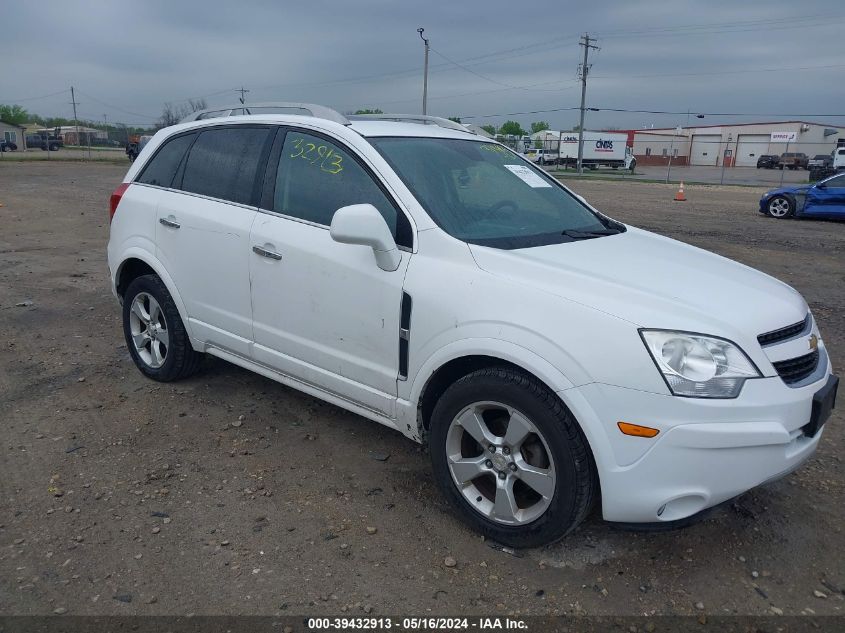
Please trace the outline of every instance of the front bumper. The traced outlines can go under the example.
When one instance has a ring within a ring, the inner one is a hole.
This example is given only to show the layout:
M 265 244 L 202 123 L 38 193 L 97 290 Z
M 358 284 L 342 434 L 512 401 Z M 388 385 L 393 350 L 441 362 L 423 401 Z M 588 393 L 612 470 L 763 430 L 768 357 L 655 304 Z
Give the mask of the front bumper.
M 603 517 L 609 521 L 632 523 L 653 523 L 683 519 L 740 494 L 756 486 L 782 477 L 801 466 L 814 452 L 824 431 L 824 426 L 810 438 L 802 429 L 811 419 L 813 395 L 825 385 L 831 373 L 829 362 L 823 379 L 799 388 L 788 388 L 778 376 L 747 381 L 739 397 L 731 400 L 711 400 L 656 394 L 595 383 L 563 391 L 559 393 L 581 424 L 593 450 L 601 486 Z M 653 439 L 623 435 L 617 427 L 618 420 L 659 429 L 660 433 Z

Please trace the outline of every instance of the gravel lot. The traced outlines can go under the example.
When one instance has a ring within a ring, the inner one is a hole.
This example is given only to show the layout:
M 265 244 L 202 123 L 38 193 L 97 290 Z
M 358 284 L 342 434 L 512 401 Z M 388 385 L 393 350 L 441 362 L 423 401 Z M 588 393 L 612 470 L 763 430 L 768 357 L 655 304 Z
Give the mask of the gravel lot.
M 109 194 L 127 169 L 124 165 L 42 162 L 0 163 L 0 365 L 0 612 L 7 614 L 485 614 L 842 614 L 845 571 L 843 439 L 844 405 L 830 418 L 818 454 L 796 474 L 740 497 L 690 528 L 668 533 L 633 533 L 606 525 L 595 515 L 573 535 L 555 546 L 512 554 L 494 549 L 454 519 L 434 488 L 426 452 L 395 432 L 226 363 L 209 358 L 200 374 L 179 384 L 158 384 L 145 379 L 133 366 L 123 342 L 118 307 L 109 290 L 105 256 Z M 714 251 L 766 271 L 795 286 L 810 302 L 839 373 L 845 356 L 845 223 L 771 220 L 755 213 L 759 189 L 732 187 L 688 187 L 686 203 L 673 203 L 674 186 L 642 183 L 568 180 L 570 186 L 613 217 Z

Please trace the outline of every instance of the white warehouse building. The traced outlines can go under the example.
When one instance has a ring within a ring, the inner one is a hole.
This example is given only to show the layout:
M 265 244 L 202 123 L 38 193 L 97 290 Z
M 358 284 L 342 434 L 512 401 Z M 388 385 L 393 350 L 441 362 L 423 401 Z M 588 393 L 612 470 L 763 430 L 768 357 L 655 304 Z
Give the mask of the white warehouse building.
M 776 121 L 770 122 L 628 130 L 628 143 L 640 165 L 666 165 L 671 155 L 673 165 L 722 166 L 724 160 L 725 167 L 755 167 L 760 155 L 779 155 L 785 152 L 800 152 L 812 157 L 819 154 L 830 154 L 836 146 L 838 138 L 845 140 L 845 126 L 803 121 Z

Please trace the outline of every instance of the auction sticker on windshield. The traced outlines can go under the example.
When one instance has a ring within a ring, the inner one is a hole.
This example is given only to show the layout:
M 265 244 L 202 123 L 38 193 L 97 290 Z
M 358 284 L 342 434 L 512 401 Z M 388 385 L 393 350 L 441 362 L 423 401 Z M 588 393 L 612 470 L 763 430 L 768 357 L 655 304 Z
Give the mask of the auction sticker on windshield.
M 536 174 L 527 167 L 520 165 L 516 165 L 506 164 L 505 167 L 531 187 L 536 188 L 547 187 L 551 187 L 551 185 Z

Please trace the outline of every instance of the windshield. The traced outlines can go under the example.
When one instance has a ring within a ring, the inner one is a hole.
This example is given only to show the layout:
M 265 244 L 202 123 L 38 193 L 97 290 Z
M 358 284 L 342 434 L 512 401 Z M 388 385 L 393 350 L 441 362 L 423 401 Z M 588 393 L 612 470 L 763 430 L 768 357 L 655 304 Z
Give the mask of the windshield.
M 369 140 L 391 165 L 436 223 L 446 232 L 462 241 L 504 249 L 524 248 L 594 238 L 624 231 L 624 226 L 597 215 L 545 173 L 499 144 L 458 139 L 399 137 L 369 138 Z

